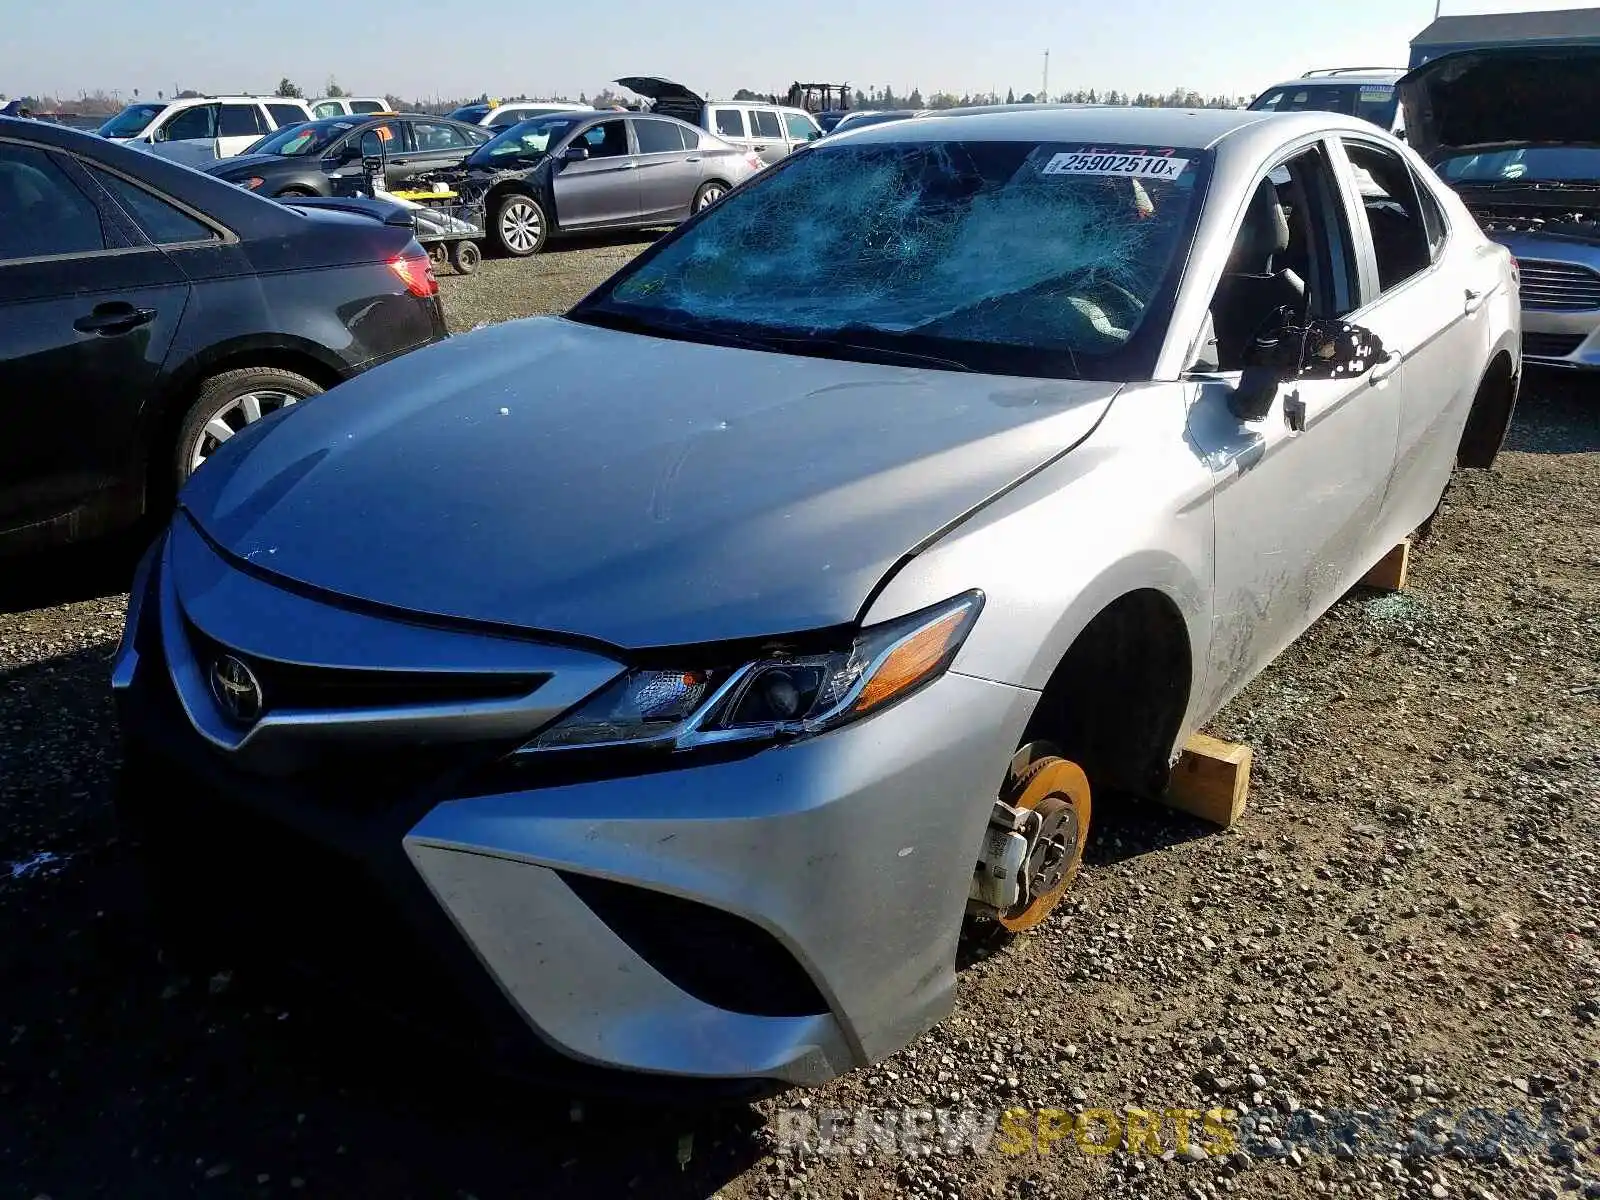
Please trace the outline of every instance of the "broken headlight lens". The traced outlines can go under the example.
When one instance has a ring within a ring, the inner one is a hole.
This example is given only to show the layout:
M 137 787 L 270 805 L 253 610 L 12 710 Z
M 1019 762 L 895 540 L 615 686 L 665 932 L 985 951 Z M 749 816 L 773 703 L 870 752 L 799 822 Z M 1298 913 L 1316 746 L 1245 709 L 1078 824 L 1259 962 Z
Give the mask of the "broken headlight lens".
M 847 649 L 822 654 L 764 659 L 723 670 L 634 670 L 615 681 L 524 745 L 523 752 L 633 745 L 684 749 L 703 744 L 802 736 L 826 731 L 867 715 L 929 683 L 947 670 L 976 620 L 984 598 L 976 590 L 924 611 L 864 630 Z

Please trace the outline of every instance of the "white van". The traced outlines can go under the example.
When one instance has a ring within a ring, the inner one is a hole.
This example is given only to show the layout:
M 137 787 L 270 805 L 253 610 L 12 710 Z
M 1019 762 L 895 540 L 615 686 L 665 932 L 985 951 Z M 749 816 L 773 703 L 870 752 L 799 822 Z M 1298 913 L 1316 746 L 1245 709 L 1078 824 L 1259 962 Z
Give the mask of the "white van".
M 312 120 L 311 111 L 303 100 L 239 95 L 193 97 L 174 101 L 133 103 L 98 128 L 102 137 L 154 151 L 193 165 L 238 155 L 261 138 L 279 128 Z
M 341 116 L 364 115 L 388 112 L 392 109 L 385 98 L 341 96 L 320 98 L 310 102 L 310 109 L 315 120 Z

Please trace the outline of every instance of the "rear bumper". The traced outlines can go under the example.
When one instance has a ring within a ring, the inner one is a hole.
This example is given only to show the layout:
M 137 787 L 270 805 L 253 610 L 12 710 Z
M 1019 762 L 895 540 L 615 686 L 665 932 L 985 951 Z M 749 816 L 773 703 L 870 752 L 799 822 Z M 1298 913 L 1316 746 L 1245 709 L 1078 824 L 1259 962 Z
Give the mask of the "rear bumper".
M 780 749 L 622 778 L 543 779 L 395 762 L 374 771 L 275 779 L 257 775 L 199 736 L 177 695 L 146 604 L 138 653 L 121 655 L 114 675 L 127 745 L 119 811 L 149 856 L 157 900 L 166 913 L 218 924 L 226 937 L 306 970 L 521 1072 L 638 1088 L 650 1079 L 721 1089 L 815 1084 L 895 1052 L 944 1016 L 952 1005 L 956 945 L 976 851 L 1000 777 L 1038 697 L 1031 692 L 954 674 L 861 724 Z

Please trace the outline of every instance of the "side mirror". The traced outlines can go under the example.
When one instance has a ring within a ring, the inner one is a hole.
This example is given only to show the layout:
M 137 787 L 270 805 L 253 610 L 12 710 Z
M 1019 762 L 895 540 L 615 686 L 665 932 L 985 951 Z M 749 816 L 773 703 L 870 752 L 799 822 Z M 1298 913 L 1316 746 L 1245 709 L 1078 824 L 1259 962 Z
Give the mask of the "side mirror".
M 571 145 L 564 151 L 563 160 L 571 162 L 580 162 L 588 160 L 590 156 L 589 150 L 586 146 L 578 145 Z
M 1256 421 L 1268 416 L 1280 385 L 1298 379 L 1318 380 L 1356 378 L 1390 357 L 1376 334 L 1366 328 L 1337 319 L 1302 320 L 1289 308 L 1281 308 L 1255 337 L 1247 353 L 1239 384 L 1229 398 L 1229 410 L 1241 421 Z

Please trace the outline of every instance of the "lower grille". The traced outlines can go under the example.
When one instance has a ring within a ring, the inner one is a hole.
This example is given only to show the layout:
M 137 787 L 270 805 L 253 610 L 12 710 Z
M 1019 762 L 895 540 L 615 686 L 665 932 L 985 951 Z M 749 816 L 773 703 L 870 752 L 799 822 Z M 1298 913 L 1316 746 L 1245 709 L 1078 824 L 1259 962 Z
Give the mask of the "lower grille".
M 1524 308 L 1553 311 L 1583 311 L 1600 309 L 1600 274 L 1588 267 L 1567 263 L 1519 258 L 1517 264 L 1520 280 L 1521 303 Z
M 1526 332 L 1522 335 L 1522 351 L 1525 356 L 1545 358 L 1566 358 L 1577 350 L 1584 340 L 1583 335 L 1575 335 Z

